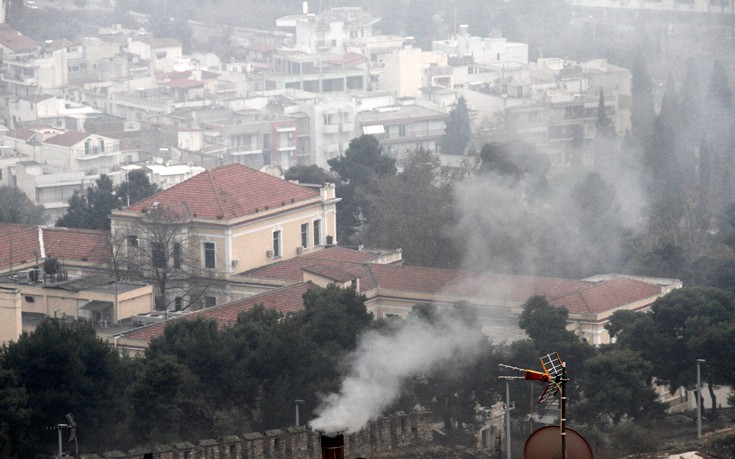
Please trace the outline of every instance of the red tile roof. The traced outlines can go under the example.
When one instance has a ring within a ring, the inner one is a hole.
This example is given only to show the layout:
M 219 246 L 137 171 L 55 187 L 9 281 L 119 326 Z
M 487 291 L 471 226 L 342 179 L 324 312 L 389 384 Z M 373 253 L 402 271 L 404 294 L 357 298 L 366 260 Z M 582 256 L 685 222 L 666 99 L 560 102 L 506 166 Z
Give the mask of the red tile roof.
M 315 274 L 317 275 L 335 282 L 344 282 L 359 278 L 359 273 L 342 269 L 338 267 L 326 264 L 316 264 L 308 266 L 302 268 L 303 271 Z
M 638 301 L 647 300 L 653 301 L 662 291 L 660 286 L 628 278 L 614 278 L 609 280 L 596 283 L 581 291 L 561 296 L 548 298 L 549 302 L 556 306 L 565 307 L 571 313 L 599 313 L 614 310 L 618 308 Z
M 197 175 L 166 190 L 160 192 L 132 206 L 129 210 L 138 211 L 148 208 L 155 202 L 174 211 L 204 219 L 231 219 L 262 211 L 267 207 L 272 209 L 288 203 L 304 201 L 318 197 L 319 193 L 307 188 L 255 170 L 239 164 L 229 164 Z
M 554 296 L 573 292 L 586 287 L 590 283 L 575 280 L 529 276 L 485 273 L 447 269 L 406 266 L 370 264 L 368 268 L 370 273 L 369 279 L 373 287 L 421 293 L 473 296 L 500 297 L 515 301 L 524 301 L 534 295 Z
M 40 236 L 37 227 L 32 225 L 6 224 L 0 224 L 0 269 L 33 261 L 37 256 L 41 259 Z
M 0 224 L 0 269 L 6 269 L 13 265 L 17 265 L 34 262 L 37 258 L 40 262 L 49 257 L 54 257 L 63 263 L 84 262 L 103 264 L 108 262 L 111 257 L 110 247 L 107 233 L 102 231 L 60 228 L 44 228 L 32 225 L 6 224 Z
M 369 251 L 361 251 L 335 246 L 290 259 L 274 263 L 247 271 L 239 275 L 246 277 L 264 279 L 273 279 L 298 282 L 303 281 L 303 268 L 309 267 L 313 269 L 315 265 L 346 271 L 360 268 L 365 263 L 376 260 L 381 254 Z
M 23 128 L 18 129 L 10 130 L 5 133 L 6 136 L 14 138 L 21 140 L 27 141 L 31 139 L 35 133 L 35 132 L 29 129 Z
M 43 228 L 43 238 L 46 257 L 54 257 L 63 262 L 71 260 L 101 264 L 105 264 L 110 262 L 112 255 L 108 233 L 104 231 L 91 230 L 71 228 Z
M 8 48 L 12 51 L 16 53 L 29 52 L 38 50 L 39 46 L 36 41 L 22 34 L 22 33 L 6 24 L 0 24 L 0 44 Z
M 45 140 L 45 143 L 52 144 L 69 147 L 76 145 L 92 135 L 86 132 L 74 131 L 68 131 L 63 133 L 49 138 Z
M 247 311 L 258 305 L 277 310 L 285 314 L 299 311 L 303 309 L 303 296 L 310 288 L 315 288 L 314 284 L 304 282 L 281 288 L 243 299 L 201 310 L 180 317 L 172 320 L 189 320 L 197 318 L 213 319 L 221 326 L 230 326 L 235 324 L 240 313 Z M 154 338 L 162 335 L 166 326 L 171 321 L 164 321 L 128 332 L 121 335 L 126 339 L 132 340 L 149 341 Z

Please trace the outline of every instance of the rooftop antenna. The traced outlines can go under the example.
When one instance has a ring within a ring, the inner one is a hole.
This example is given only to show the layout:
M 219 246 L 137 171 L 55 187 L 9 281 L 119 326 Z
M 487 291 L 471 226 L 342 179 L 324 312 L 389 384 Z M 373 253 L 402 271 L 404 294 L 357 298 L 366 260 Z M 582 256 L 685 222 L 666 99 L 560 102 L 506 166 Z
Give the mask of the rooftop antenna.
M 566 459 L 570 458 L 579 459 L 593 459 L 592 451 L 590 446 L 580 434 L 566 427 L 566 383 L 569 381 L 565 363 L 560 358 L 559 354 L 555 352 L 545 355 L 539 359 L 542 366 L 543 372 L 502 364 L 498 366 L 523 372 L 523 376 L 500 376 L 501 379 L 517 379 L 534 380 L 547 383 L 537 403 L 544 402 L 558 394 L 560 402 L 560 419 L 559 429 L 560 441 L 547 426 L 536 431 L 528 438 L 524 447 L 524 458 L 529 459 Z M 573 454 L 568 456 L 567 432 L 570 438 L 570 444 Z
M 58 446 L 58 459 L 62 459 L 64 454 L 63 450 L 62 431 L 65 430 L 69 430 L 70 432 L 67 442 L 74 440 L 75 444 L 75 457 L 79 457 L 78 451 L 78 447 L 76 431 L 77 425 L 74 417 L 71 413 L 67 413 L 65 416 L 67 423 L 59 423 L 53 426 L 46 427 L 47 430 L 57 430 Z

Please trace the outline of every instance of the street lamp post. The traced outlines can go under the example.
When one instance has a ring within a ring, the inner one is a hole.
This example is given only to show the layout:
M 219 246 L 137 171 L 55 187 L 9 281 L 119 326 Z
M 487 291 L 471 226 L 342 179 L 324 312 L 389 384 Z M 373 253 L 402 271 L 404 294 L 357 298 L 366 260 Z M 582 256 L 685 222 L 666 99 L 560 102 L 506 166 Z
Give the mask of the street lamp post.
M 705 359 L 697 359 L 697 382 L 696 386 L 697 402 L 697 438 L 700 438 L 702 435 L 702 408 L 701 385 L 701 381 L 700 364 L 707 362 Z

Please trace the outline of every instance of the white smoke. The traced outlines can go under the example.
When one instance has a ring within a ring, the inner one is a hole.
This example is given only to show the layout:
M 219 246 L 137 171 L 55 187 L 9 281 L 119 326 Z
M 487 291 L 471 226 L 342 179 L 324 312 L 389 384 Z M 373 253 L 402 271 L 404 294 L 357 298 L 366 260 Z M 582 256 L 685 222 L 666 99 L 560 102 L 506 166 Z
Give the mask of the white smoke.
M 434 368 L 462 359 L 470 359 L 477 356 L 484 338 L 477 327 L 471 327 L 459 319 L 444 317 L 437 323 L 429 323 L 412 316 L 387 332 L 371 331 L 362 336 L 356 350 L 349 356 L 350 372 L 343 381 L 339 392 L 326 396 L 316 411 L 318 417 L 309 423 L 312 429 L 329 434 L 341 432 L 352 433 L 359 431 L 370 421 L 378 417 L 385 409 L 398 398 L 402 385 L 407 379 L 427 372 Z

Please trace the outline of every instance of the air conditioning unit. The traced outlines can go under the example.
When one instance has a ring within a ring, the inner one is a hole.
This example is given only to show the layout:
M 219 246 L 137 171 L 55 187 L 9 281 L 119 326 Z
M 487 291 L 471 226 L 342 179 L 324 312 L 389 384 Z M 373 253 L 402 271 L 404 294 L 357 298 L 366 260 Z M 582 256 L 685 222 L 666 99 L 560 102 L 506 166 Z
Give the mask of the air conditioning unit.
M 301 246 L 300 246 L 296 248 L 296 253 L 297 255 L 301 255 L 303 252 L 304 248 Z
M 267 250 L 266 253 L 266 257 L 271 258 L 273 258 L 274 253 L 273 250 Z
M 234 268 L 238 266 L 239 262 L 239 260 L 235 259 L 234 258 L 231 262 L 232 269 L 233 268 Z

